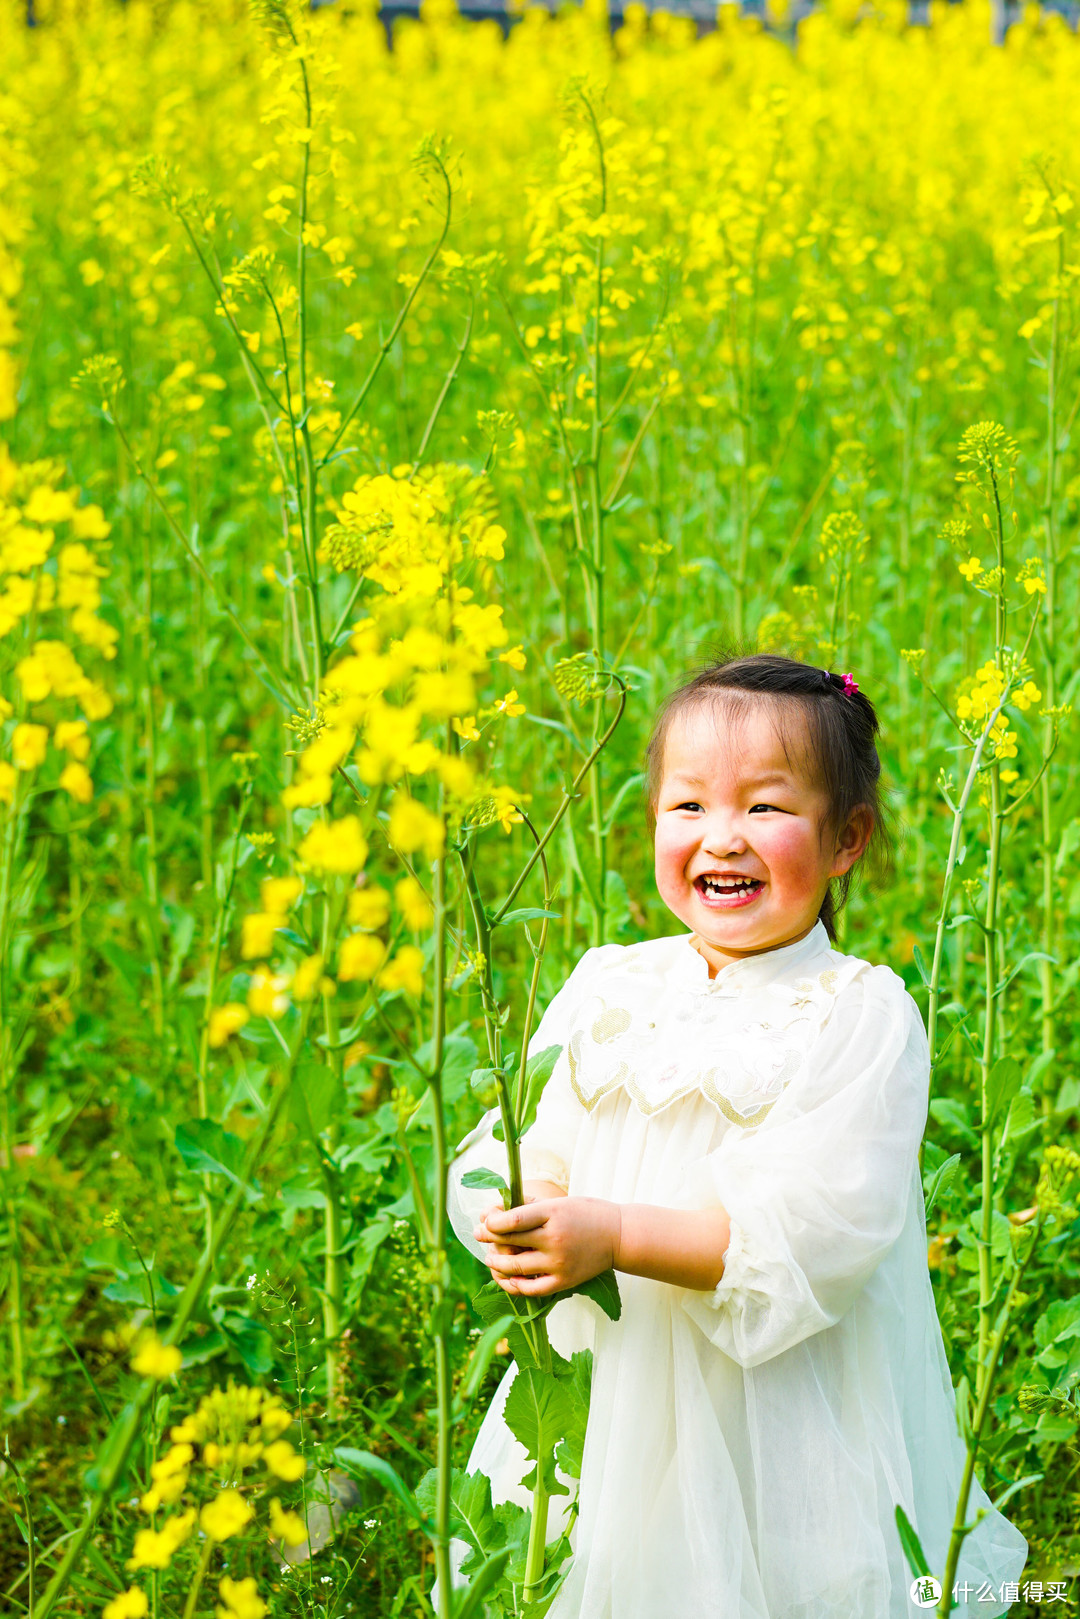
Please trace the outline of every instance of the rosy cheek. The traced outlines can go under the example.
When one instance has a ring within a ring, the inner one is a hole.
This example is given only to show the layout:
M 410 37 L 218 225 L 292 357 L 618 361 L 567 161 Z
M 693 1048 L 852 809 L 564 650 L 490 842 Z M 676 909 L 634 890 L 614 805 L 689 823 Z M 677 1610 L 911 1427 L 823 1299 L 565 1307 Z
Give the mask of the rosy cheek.
M 809 829 L 789 823 L 778 825 L 765 846 L 764 839 L 759 845 L 760 851 L 770 868 L 771 877 L 774 883 L 794 887 L 813 887 L 820 877 L 821 855 L 817 840 Z
M 682 882 L 684 868 L 693 847 L 691 842 L 672 831 L 658 832 L 655 840 L 654 853 L 655 878 L 662 893 L 665 886 Z

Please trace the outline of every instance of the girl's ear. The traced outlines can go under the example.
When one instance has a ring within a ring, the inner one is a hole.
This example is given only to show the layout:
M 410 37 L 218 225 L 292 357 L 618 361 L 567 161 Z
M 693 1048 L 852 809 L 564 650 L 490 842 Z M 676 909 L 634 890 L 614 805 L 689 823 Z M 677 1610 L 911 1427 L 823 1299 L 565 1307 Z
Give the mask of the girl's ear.
M 873 834 L 875 821 L 873 812 L 868 805 L 860 804 L 853 809 L 838 835 L 830 876 L 835 877 L 843 875 L 851 869 L 864 854 Z

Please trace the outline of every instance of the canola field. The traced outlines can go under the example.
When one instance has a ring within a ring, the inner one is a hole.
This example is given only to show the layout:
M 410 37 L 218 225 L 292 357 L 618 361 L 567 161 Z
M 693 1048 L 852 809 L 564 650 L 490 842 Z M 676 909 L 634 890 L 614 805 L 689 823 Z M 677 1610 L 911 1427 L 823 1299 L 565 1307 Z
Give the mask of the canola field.
M 540 1011 L 585 947 L 676 930 L 653 891 L 642 752 L 658 701 L 718 643 L 785 650 L 853 675 L 879 707 L 899 858 L 852 897 L 840 945 L 901 971 L 927 1018 L 935 1064 L 923 1161 L 931 1272 L 971 1467 L 1032 1548 L 1013 1613 L 1080 1602 L 1080 1147 L 1077 683 L 1080 354 L 1080 42 L 1060 17 L 1031 5 L 995 48 L 988 6 L 931 2 L 929 27 L 910 27 L 903 3 L 838 0 L 792 29 L 778 0 L 768 30 L 723 4 L 713 32 L 634 5 L 615 29 L 601 7 L 525 10 L 507 37 L 435 0 L 388 35 L 370 0 L 306 10 L 288 0 L 46 0 L 0 12 L 0 1343 L 4 1431 L 0 1588 L 5 1613 L 129 1618 L 543 1615 L 570 1550 L 542 1534 L 553 1445 L 572 1474 L 588 1380 L 552 1374 L 549 1422 L 521 1423 L 535 1466 L 531 1509 L 501 1507 L 461 1472 L 490 1391 L 541 1330 L 480 1292 L 486 1274 L 447 1233 L 445 1174 L 456 1144 L 496 1100 L 512 1145 L 545 1077 L 520 1057 Z M 952 1522 L 901 1526 L 913 1571 L 941 1580 L 943 1616 L 967 1523 L 961 1502 Z M 469 1542 L 468 1591 L 450 1604 L 450 1535 Z

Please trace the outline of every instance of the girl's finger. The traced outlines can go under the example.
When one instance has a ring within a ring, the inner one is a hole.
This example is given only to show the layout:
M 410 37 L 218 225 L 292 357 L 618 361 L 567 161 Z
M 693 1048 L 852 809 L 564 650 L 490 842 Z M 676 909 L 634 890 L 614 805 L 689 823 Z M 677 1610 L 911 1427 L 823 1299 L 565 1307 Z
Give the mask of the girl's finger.
M 524 1252 L 500 1253 L 497 1249 L 495 1254 L 489 1260 L 489 1267 L 501 1275 L 519 1277 L 534 1276 L 550 1273 L 550 1263 L 546 1256 L 534 1249 Z
M 492 1278 L 501 1289 L 510 1296 L 536 1297 L 550 1294 L 559 1290 L 560 1285 L 557 1278 L 550 1276 L 543 1276 L 532 1278 L 509 1278 L 491 1271 Z
M 521 1206 L 508 1210 L 497 1207 L 485 1217 L 489 1229 L 505 1237 L 518 1232 L 533 1231 L 545 1225 L 547 1216 L 543 1211 L 544 1204 Z

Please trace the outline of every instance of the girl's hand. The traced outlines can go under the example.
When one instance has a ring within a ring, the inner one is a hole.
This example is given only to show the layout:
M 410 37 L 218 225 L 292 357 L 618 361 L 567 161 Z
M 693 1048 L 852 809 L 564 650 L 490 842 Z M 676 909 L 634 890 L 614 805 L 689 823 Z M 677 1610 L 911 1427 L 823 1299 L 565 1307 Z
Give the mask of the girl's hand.
M 540 1296 L 570 1289 L 612 1267 L 619 1247 L 621 1217 L 619 1205 L 601 1199 L 561 1196 L 528 1200 L 524 1206 L 505 1211 L 499 1203 L 491 1206 L 474 1232 L 475 1241 L 492 1244 L 489 1266 L 493 1280 L 509 1295 Z

